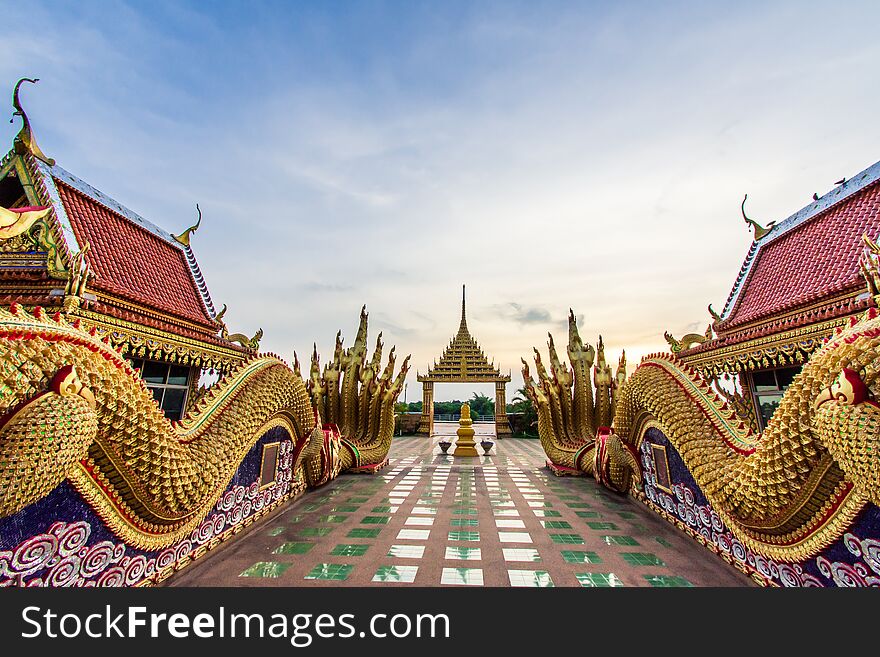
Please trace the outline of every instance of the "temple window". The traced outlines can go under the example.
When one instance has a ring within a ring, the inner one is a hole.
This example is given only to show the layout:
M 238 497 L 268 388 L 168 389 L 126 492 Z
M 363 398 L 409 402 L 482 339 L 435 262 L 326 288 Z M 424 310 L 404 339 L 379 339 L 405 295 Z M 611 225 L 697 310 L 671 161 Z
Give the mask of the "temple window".
M 751 377 L 751 391 L 754 398 L 760 424 L 760 429 L 763 430 L 768 424 L 780 402 L 785 391 L 800 371 L 800 366 L 752 372 Z
M 140 370 L 141 376 L 169 420 L 179 420 L 183 417 L 190 378 L 190 368 L 183 366 L 155 361 L 145 360 L 134 360 L 131 365 Z

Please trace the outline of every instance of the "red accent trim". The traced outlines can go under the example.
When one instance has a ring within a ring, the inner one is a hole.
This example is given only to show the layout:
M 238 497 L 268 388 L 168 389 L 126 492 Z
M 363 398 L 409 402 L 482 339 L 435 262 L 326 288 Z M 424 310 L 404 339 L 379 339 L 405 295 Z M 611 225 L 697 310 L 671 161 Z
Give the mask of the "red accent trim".
M 8 208 L 9 211 L 21 214 L 28 212 L 37 211 L 41 211 L 46 210 L 49 206 L 25 206 L 27 207 Z

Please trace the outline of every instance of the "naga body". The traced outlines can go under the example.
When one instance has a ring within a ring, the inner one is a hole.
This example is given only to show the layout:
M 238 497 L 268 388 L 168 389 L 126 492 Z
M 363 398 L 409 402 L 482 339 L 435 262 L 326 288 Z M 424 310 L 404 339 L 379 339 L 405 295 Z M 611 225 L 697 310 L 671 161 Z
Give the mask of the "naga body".
M 0 475 L 0 518 L 12 515 L 45 497 L 67 480 L 94 509 L 111 530 L 137 549 L 154 550 L 169 546 L 192 532 L 217 502 L 250 449 L 269 431 L 282 427 L 293 443 L 293 472 L 302 465 L 307 485 L 316 485 L 349 468 L 385 460 L 393 431 L 393 408 L 407 368 L 393 379 L 394 358 L 377 378 L 368 375 L 361 401 L 354 385 L 345 389 L 366 408 L 362 421 L 342 442 L 351 448 L 327 455 L 328 446 L 338 445 L 338 435 L 321 429 L 305 383 L 296 371 L 272 354 L 250 357 L 199 397 L 179 423 L 169 421 L 130 362 L 94 332 L 85 332 L 59 314 L 49 317 L 38 308 L 33 315 L 14 305 L 8 311 L 0 308 Z M 358 376 L 360 353 L 354 350 L 351 359 L 356 363 L 345 375 Z M 378 366 L 377 357 L 368 367 Z
M 757 435 L 738 418 L 735 411 L 699 373 L 669 355 L 648 356 L 615 395 L 613 427 L 592 448 L 595 459 L 588 459 L 557 436 L 550 418 L 554 413 L 539 387 L 534 394 L 543 423 L 539 422 L 542 443 L 552 461 L 595 476 L 605 485 L 620 492 L 639 492 L 642 474 L 636 455 L 648 429 L 657 428 L 668 440 L 711 505 L 734 534 L 747 547 L 770 558 L 791 561 L 812 556 L 841 536 L 865 504 L 880 502 L 880 407 L 870 399 L 880 369 L 880 319 L 875 309 L 834 336 L 810 358 L 788 389 L 763 433 Z

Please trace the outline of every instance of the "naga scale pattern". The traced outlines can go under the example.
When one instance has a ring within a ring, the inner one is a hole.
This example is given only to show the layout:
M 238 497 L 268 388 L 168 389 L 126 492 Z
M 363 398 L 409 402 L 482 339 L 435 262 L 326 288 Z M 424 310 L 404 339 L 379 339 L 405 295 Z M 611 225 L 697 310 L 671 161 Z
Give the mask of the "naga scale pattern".
M 81 585 L 95 585 L 103 569 L 91 567 L 89 577 L 73 577 L 65 567 L 51 575 L 39 569 L 52 569 L 69 557 L 86 558 L 88 534 L 98 534 L 98 524 L 115 537 L 114 559 L 106 560 L 105 567 L 138 558 L 132 575 L 107 577 L 106 584 L 134 584 L 191 560 L 196 545 L 204 551 L 216 544 L 223 528 L 250 522 L 291 495 L 330 480 L 340 472 L 385 462 L 393 430 L 393 410 L 407 367 L 393 380 L 394 356 L 383 372 L 376 377 L 381 352 L 365 365 L 366 316 L 363 312 L 358 338 L 339 364 L 344 384 L 337 401 L 344 434 L 331 425 L 321 426 L 302 377 L 274 355 L 257 355 L 244 362 L 208 390 L 178 424 L 168 421 L 138 374 L 109 342 L 56 314 L 50 317 L 38 307 L 31 314 L 14 304 L 8 310 L 0 309 L 0 484 L 0 526 L 9 526 L 5 539 L 20 531 L 34 508 L 49 505 L 48 519 L 58 506 L 53 497 L 62 489 L 87 503 L 82 513 L 91 517 L 84 530 L 79 524 L 68 543 L 77 543 L 77 550 L 57 543 L 67 530 L 57 524 L 15 546 L 0 543 L 0 584 L 50 583 L 60 581 Z M 272 485 L 264 491 L 252 466 L 241 482 L 244 461 L 258 459 L 255 448 L 271 439 L 278 444 L 277 472 Z M 366 416 L 350 406 L 352 400 L 366 409 Z M 77 522 L 60 515 L 58 521 Z
M 734 409 L 697 371 L 668 354 L 649 355 L 612 396 L 614 411 L 613 429 L 584 433 L 556 399 L 568 380 L 551 345 L 552 376 L 546 376 L 539 364 L 540 384 L 528 383 L 538 412 L 540 439 L 555 469 L 594 475 L 600 482 L 619 492 L 630 493 L 682 525 L 675 506 L 696 492 L 705 498 L 704 512 L 717 519 L 713 546 L 737 544 L 752 561 L 741 564 L 744 570 L 773 581 L 770 571 L 777 573 L 775 583 L 814 583 L 801 567 L 785 570 L 785 582 L 779 579 L 780 564 L 803 564 L 814 558 L 820 573 L 837 583 L 846 580 L 879 583 L 874 572 L 829 561 L 824 553 L 835 550 L 846 535 L 849 546 L 861 544 L 852 529 L 857 520 L 874 515 L 880 498 L 880 406 L 871 400 L 880 368 L 880 318 L 874 308 L 839 331 L 813 354 L 788 389 L 765 431 L 759 435 L 743 423 Z M 656 444 L 658 436 L 681 464 L 678 480 L 688 479 L 694 490 L 675 481 L 666 484 L 679 500 L 669 498 L 646 459 L 654 457 L 646 445 Z M 575 383 L 588 391 L 589 381 L 584 382 L 579 341 L 572 319 L 570 326 L 570 355 Z M 776 564 L 762 571 L 754 564 Z

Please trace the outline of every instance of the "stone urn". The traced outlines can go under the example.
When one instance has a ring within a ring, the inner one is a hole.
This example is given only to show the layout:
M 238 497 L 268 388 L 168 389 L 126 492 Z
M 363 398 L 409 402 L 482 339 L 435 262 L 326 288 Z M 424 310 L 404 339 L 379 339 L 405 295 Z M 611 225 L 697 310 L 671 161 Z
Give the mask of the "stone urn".
M 489 440 L 482 440 L 480 443 L 485 455 L 488 455 L 490 451 L 494 445 L 494 442 Z
M 448 450 L 452 445 L 452 442 L 443 440 L 438 442 L 438 445 L 442 451 L 443 454 L 447 454 Z

